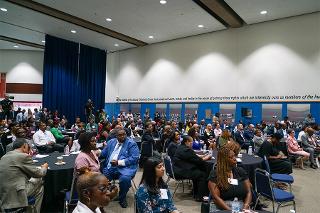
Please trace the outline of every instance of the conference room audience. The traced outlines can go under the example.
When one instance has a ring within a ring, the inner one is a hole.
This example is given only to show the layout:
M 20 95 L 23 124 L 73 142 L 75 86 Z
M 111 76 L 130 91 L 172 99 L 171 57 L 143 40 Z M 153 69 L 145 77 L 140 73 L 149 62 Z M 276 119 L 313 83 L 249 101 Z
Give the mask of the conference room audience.
M 101 156 L 106 159 L 103 170 L 103 174 L 110 180 L 119 179 L 119 185 L 120 189 L 119 196 L 119 203 L 122 208 L 127 208 L 128 204 L 126 200 L 126 195 L 128 191 L 131 186 L 131 179 L 135 176 L 138 166 L 139 154 L 139 150 L 136 143 L 130 138 L 126 136 L 126 133 L 124 129 L 117 129 L 117 138 L 112 139 L 108 142 L 106 147 L 102 150 Z
M 211 143 L 214 138 L 215 138 L 215 134 L 211 124 L 207 124 L 206 129 L 204 131 L 203 139 L 205 144 L 206 144 L 207 147 L 211 146 L 210 145 L 210 141 Z
M 50 130 L 51 132 L 55 138 L 56 139 L 56 143 L 61 144 L 65 146 L 66 145 L 68 145 L 69 149 L 72 147 L 72 137 L 67 136 L 62 134 L 61 130 L 59 130 L 59 120 L 55 120 L 53 125 Z
M 316 169 L 317 167 L 315 161 L 315 157 L 318 157 L 320 153 L 320 145 L 316 143 L 316 139 L 314 137 L 314 129 L 310 127 L 309 126 L 306 130 L 305 134 L 304 134 L 301 136 L 302 146 L 305 151 L 309 153 L 310 153 L 311 158 L 310 159 L 311 163 L 310 167 Z
M 75 169 L 78 170 L 81 168 L 85 167 L 94 172 L 100 172 L 100 163 L 97 154 L 96 142 L 95 133 L 93 132 L 85 132 L 80 135 L 78 142 L 80 144 L 80 148 L 81 152 L 78 155 L 75 161 Z
M 192 148 L 192 149 L 197 150 L 201 150 L 204 144 L 204 142 L 200 140 L 199 135 L 199 134 L 196 129 L 197 128 L 193 127 L 189 129 L 188 135 L 193 139 Z
M 244 135 L 243 133 L 244 138 L 248 141 L 252 141 L 253 137 L 254 137 L 254 133 L 255 129 L 254 130 L 255 126 L 253 124 L 249 124 L 245 130 L 244 131 Z
M 175 174 L 180 177 L 187 179 L 191 179 L 193 182 L 193 188 L 196 201 L 202 201 L 203 196 L 207 196 L 208 194 L 207 179 L 208 175 L 205 161 L 211 159 L 212 155 L 208 155 L 200 157 L 196 154 L 192 148 L 193 140 L 191 136 L 185 136 L 175 152 L 173 160 L 173 169 Z
M 94 118 L 90 118 L 89 121 L 86 126 L 86 131 L 89 132 L 93 131 L 97 132 L 98 130 L 98 125 L 99 124 L 95 123 L 95 119 Z
M 220 148 L 224 146 L 227 142 L 231 140 L 232 136 L 231 137 L 231 133 L 229 129 L 224 129 L 222 132 L 222 133 L 218 140 L 218 147 Z
M 162 150 L 166 150 L 168 147 L 171 141 L 172 137 L 173 136 L 174 136 L 173 132 L 177 132 L 178 131 L 179 134 L 179 130 L 176 130 L 171 126 L 169 125 L 165 125 L 162 132 L 160 142 L 158 147 L 157 145 L 157 150 L 159 151 L 160 149 L 162 153 Z
M 75 120 L 75 123 L 71 126 L 71 130 L 75 132 L 77 132 L 77 131 L 79 127 L 78 125 L 81 123 L 81 119 L 78 115 Z
M 240 145 L 232 139 L 231 139 L 225 144 L 226 145 L 222 147 L 225 148 L 227 148 L 231 150 L 235 153 L 236 156 L 240 153 L 241 149 Z
M 302 135 L 304 135 L 306 133 L 308 126 L 304 125 L 301 129 L 301 130 L 298 135 L 297 140 L 298 142 L 302 142 L 302 138 L 301 140 Z
M 221 136 L 222 132 L 222 130 L 220 126 L 220 124 L 216 124 L 215 128 L 214 129 L 214 135 L 216 139 Z
M 143 142 L 147 142 L 153 145 L 154 149 L 155 147 L 155 143 L 153 135 L 152 136 L 153 128 L 154 128 L 152 123 L 151 122 L 147 122 L 145 126 L 145 130 L 142 136 L 141 141 Z
M 250 141 L 247 140 L 244 136 L 244 129 L 243 124 L 239 123 L 237 126 L 237 128 L 234 134 L 235 141 L 240 144 L 241 148 L 248 149 L 248 148 L 250 145 Z
M 296 160 L 296 164 L 299 168 L 304 169 L 304 164 L 303 162 L 309 158 L 310 158 L 310 154 L 302 149 L 298 144 L 297 140 L 295 138 L 295 134 L 294 130 L 290 129 L 288 129 L 287 134 L 288 132 L 287 144 L 288 152 L 289 154 L 293 154 L 299 156 Z M 312 159 L 313 157 L 313 156 L 311 157 Z M 311 159 L 310 160 L 312 163 Z
M 29 155 L 31 147 L 29 145 L 26 139 L 21 138 L 17 138 L 13 145 L 14 150 L 7 153 L 1 158 L 0 163 L 0 181 L 0 210 L 6 210 L 10 212 L 14 212 L 17 208 L 26 207 L 28 206 L 28 196 L 33 196 L 35 199 L 35 208 L 38 213 L 40 213 L 40 210 L 43 197 L 43 182 L 41 178 L 45 176 L 48 168 L 47 162 L 39 167 L 35 165 L 30 155 Z
M 62 144 L 58 144 L 57 145 L 56 140 L 51 132 L 47 130 L 47 126 L 44 122 L 40 122 L 39 126 L 39 130 L 33 135 L 33 140 L 37 147 L 39 151 L 39 152 L 50 153 L 54 151 L 64 152 L 64 147 Z
M 180 144 L 180 135 L 179 131 L 175 131 L 173 135 L 172 133 L 171 139 L 170 137 L 169 142 L 170 140 L 169 145 L 167 151 L 168 157 L 169 155 L 172 160 L 174 156 L 174 155 L 176 151 L 176 150 Z
M 277 149 L 277 145 L 280 141 L 282 137 L 282 135 L 278 133 L 274 133 L 271 137 L 271 138 L 264 141 L 259 150 L 258 154 L 262 159 L 265 155 L 270 165 L 271 174 L 272 173 L 291 174 L 292 172 L 292 165 L 291 163 L 285 155 Z
M 174 207 L 172 196 L 168 187 L 163 180 L 163 176 L 165 171 L 164 165 L 161 158 L 152 157 L 148 158 L 144 165 L 144 168 L 141 180 L 140 185 L 136 193 L 136 197 L 137 207 L 138 212 L 154 212 L 180 213 L 175 206 Z
M 77 180 L 76 187 L 78 194 L 79 200 L 75 208 L 72 213 L 104 213 L 103 207 L 107 206 L 111 200 L 115 197 L 118 191 L 117 187 L 111 188 L 109 186 L 109 181 L 105 176 L 100 173 L 96 172 L 92 172 L 84 169 L 79 174 L 79 176 Z
M 252 139 L 254 147 L 254 152 L 256 155 L 259 151 L 259 150 L 265 139 L 263 133 L 262 135 L 262 131 L 260 129 L 256 129 L 254 135 L 253 139 Z
M 223 210 L 231 210 L 231 204 L 235 197 L 237 197 L 241 204 L 241 209 L 249 209 L 250 204 L 252 199 L 251 188 L 251 184 L 249 180 L 248 176 L 245 170 L 241 167 L 237 167 L 236 154 L 232 150 L 225 146 L 218 151 L 216 167 L 212 169 L 208 179 L 209 179 L 208 186 L 212 197 L 218 209 Z

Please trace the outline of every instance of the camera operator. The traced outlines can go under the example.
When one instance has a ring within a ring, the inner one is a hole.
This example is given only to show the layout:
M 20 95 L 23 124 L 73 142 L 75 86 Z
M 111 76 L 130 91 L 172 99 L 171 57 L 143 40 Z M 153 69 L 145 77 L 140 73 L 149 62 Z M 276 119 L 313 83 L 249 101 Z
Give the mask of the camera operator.
M 85 113 L 87 121 L 88 123 L 89 121 L 92 116 L 94 107 L 93 103 L 91 99 L 88 99 L 88 100 L 85 106 Z
M 2 106 L 3 111 L 4 113 L 4 117 L 7 119 L 11 119 L 12 117 L 13 116 L 9 113 L 12 111 L 13 107 L 13 102 L 9 99 L 13 99 L 15 97 L 9 96 L 6 94 L 5 97 L 0 103 Z

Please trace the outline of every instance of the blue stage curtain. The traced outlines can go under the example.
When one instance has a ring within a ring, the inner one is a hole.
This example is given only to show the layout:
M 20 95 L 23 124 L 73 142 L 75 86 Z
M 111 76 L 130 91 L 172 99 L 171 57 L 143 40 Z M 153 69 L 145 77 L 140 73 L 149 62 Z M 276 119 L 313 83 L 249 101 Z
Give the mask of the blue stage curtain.
M 79 75 L 81 91 L 80 95 L 84 104 L 89 98 L 93 101 L 95 109 L 96 110 L 104 109 L 105 101 L 106 72 L 106 51 L 95 48 L 81 44 L 80 47 L 79 73 Z
M 73 123 L 76 116 L 80 116 L 83 121 L 85 119 L 84 112 L 84 107 L 88 98 L 91 98 L 94 102 L 97 108 L 104 108 L 105 92 L 106 66 L 106 55 L 105 51 L 81 45 L 81 49 L 79 52 L 79 44 L 52 36 L 46 35 L 46 41 L 44 59 L 43 90 L 43 106 L 51 110 L 57 110 L 68 118 L 69 122 Z M 78 53 L 81 52 L 82 56 Z

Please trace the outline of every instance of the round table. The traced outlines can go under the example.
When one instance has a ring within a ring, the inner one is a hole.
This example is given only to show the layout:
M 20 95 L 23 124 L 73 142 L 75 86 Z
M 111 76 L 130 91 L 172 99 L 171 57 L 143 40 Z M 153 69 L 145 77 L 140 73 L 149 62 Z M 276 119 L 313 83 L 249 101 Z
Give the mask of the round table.
M 44 195 L 42 205 L 42 211 L 47 211 L 62 210 L 63 206 L 63 195 L 62 191 L 66 189 L 70 190 L 73 175 L 74 165 L 77 154 L 71 154 L 68 156 L 64 156 L 63 153 L 53 152 L 49 156 L 42 158 L 33 158 L 39 162 L 34 163 L 39 166 L 47 162 L 49 166 L 46 176 L 44 178 Z M 63 156 L 64 165 L 56 165 L 57 159 L 58 156 Z

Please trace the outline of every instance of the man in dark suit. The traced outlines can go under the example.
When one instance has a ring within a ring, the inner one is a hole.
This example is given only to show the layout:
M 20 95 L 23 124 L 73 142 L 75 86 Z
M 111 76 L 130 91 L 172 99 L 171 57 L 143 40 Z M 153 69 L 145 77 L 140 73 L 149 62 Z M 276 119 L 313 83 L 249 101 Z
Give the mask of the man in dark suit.
M 28 196 L 34 196 L 36 201 L 35 204 L 37 212 L 41 212 L 40 211 L 43 195 L 43 188 L 42 181 L 41 177 L 45 176 L 48 168 L 48 163 L 43 164 L 40 168 L 35 165 L 34 164 L 30 155 L 29 156 L 30 147 L 27 141 L 23 138 L 17 138 L 13 145 L 14 150 L 9 152 L 2 157 L 0 161 L 0 206 L 0 211 L 2 212 L 6 209 L 11 211 L 14 209 L 28 206 Z
M 189 136 L 185 136 L 182 141 L 180 146 L 176 149 L 174 156 L 173 167 L 174 173 L 178 176 L 182 178 L 189 179 L 193 179 L 193 186 L 195 197 L 197 201 L 202 201 L 203 196 L 207 196 L 208 194 L 207 180 L 208 176 L 205 160 L 211 159 L 211 155 L 207 155 L 202 158 L 196 155 L 196 153 L 192 149 L 193 138 Z
M 242 125 L 241 123 L 237 125 L 237 130 L 234 134 L 235 141 L 242 147 L 240 148 L 247 149 L 248 149 L 250 145 L 250 141 L 246 140 L 244 136 L 244 130 L 243 123 Z
M 117 138 L 112 139 L 108 142 L 106 147 L 102 150 L 101 156 L 106 159 L 103 170 L 103 174 L 110 180 L 119 179 L 119 185 L 120 189 L 119 196 L 119 203 L 122 208 L 126 208 L 128 205 L 126 199 L 126 195 L 128 191 L 131 186 L 131 180 L 135 175 L 138 167 L 139 151 L 136 143 L 130 138 L 126 136 L 126 131 L 122 128 L 117 130 Z

